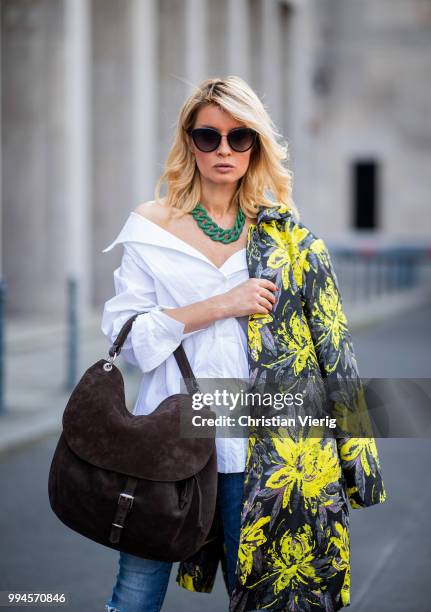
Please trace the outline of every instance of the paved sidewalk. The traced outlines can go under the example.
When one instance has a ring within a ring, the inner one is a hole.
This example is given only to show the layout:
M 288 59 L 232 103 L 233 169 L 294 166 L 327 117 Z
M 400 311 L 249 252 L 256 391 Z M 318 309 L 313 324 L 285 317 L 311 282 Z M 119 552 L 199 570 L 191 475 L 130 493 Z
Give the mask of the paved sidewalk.
M 67 592 L 71 595 L 70 612 L 103 609 L 103 603 L 110 594 L 118 569 L 118 554 L 66 528 L 50 509 L 47 491 L 47 477 L 58 437 L 57 432 L 45 436 L 39 442 L 0 456 L 0 478 L 5 491 L 0 518 L 3 554 L 0 558 L 0 572 L 3 589 Z M 426 468 L 431 462 L 430 439 L 381 439 L 377 442 L 388 499 L 385 504 L 351 511 L 350 518 L 352 575 L 351 580 L 351 612 L 422 612 L 429 608 L 429 578 L 431 563 L 431 536 L 428 527 L 431 489 L 428 485 Z M 354 333 L 354 342 L 361 374 L 365 377 L 429 377 L 430 369 L 431 303 L 389 318 L 379 324 Z M 178 587 L 175 581 L 177 567 L 173 567 L 163 609 L 167 612 L 217 612 L 227 609 L 226 590 L 219 570 L 212 594 L 192 593 Z M 91 363 L 100 357 L 97 341 L 86 355 Z
M 4 414 L 0 415 L 0 453 L 32 442 L 54 432 L 61 432 L 62 416 L 71 392 L 65 388 L 66 374 L 66 329 L 64 325 L 57 323 L 27 321 L 25 324 L 12 321 L 7 324 L 6 333 L 6 409 Z M 352 333 L 374 325 L 415 305 L 424 301 L 424 294 L 415 294 L 411 292 L 375 303 L 370 302 L 358 308 L 354 308 L 344 305 Z M 108 356 L 109 343 L 100 330 L 101 309 L 90 314 L 81 328 L 80 337 L 80 376 L 97 360 Z M 126 404 L 131 411 L 139 391 L 140 371 L 124 362 L 120 356 L 116 363 L 123 373 L 125 380 Z
M 43 437 L 50 433 L 61 431 L 63 413 L 71 393 L 66 387 L 66 329 L 64 325 L 35 322 L 29 322 L 25 324 L 13 322 L 7 326 L 6 337 L 6 412 L 0 416 L 0 453 L 21 446 Z M 79 368 L 79 377 L 97 360 L 108 356 L 109 343 L 100 330 L 101 311 L 89 316 L 80 331 Z M 139 371 L 125 363 L 121 356 L 115 362 L 122 371 L 127 381 L 125 387 L 127 407 L 132 410 L 139 386 Z

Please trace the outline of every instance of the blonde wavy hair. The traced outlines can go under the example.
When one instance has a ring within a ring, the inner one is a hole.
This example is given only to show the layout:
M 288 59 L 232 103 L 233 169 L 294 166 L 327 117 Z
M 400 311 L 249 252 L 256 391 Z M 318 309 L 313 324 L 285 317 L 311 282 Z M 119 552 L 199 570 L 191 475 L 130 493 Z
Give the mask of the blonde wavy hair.
M 284 163 L 289 159 L 287 142 L 283 141 L 261 100 L 244 80 L 237 76 L 229 76 L 225 78 L 212 78 L 204 80 L 186 100 L 181 108 L 177 122 L 174 140 L 166 161 L 164 171 L 157 182 L 155 190 L 156 201 L 160 202 L 160 192 L 163 184 L 167 183 L 167 191 L 164 206 L 176 209 L 175 214 L 181 216 L 192 211 L 201 199 L 200 173 L 194 157 L 191 152 L 187 138 L 187 129 L 193 128 L 199 109 L 208 104 L 215 104 L 233 117 L 258 133 L 258 137 L 250 157 L 250 163 L 245 174 L 240 180 L 232 201 L 242 208 L 245 215 L 254 218 L 260 206 L 273 207 L 284 205 L 299 218 L 299 213 L 292 199 L 293 174 Z

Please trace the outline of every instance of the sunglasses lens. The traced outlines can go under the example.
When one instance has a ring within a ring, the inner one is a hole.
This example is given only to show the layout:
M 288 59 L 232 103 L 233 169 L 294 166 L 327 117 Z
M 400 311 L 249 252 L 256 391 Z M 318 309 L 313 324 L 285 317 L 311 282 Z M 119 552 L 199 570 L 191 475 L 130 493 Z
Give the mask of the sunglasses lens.
M 243 152 L 251 148 L 254 142 L 255 138 L 255 132 L 248 128 L 240 128 L 234 130 L 230 132 L 229 137 L 229 143 L 232 149 L 238 152 Z
M 204 152 L 210 152 L 215 150 L 218 146 L 220 142 L 220 134 L 215 130 L 208 129 L 204 128 L 197 128 L 192 131 L 193 140 L 197 148 Z
M 204 152 L 212 152 L 220 145 L 221 139 L 221 135 L 217 130 L 208 128 L 196 128 L 191 131 L 192 138 L 197 148 Z M 228 142 L 230 147 L 237 152 L 244 152 L 250 149 L 254 144 L 256 137 L 256 133 L 251 128 L 239 128 L 231 131 L 228 135 Z

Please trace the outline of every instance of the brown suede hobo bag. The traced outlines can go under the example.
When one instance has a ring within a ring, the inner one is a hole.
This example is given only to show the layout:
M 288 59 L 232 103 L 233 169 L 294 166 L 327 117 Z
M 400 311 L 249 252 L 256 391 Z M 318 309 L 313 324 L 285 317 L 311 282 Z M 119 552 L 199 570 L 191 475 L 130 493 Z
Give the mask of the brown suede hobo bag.
M 150 415 L 134 415 L 126 408 L 123 376 L 112 361 L 118 356 L 135 319 L 141 313 L 137 313 L 125 323 L 109 351 L 110 360 L 100 359 L 85 372 L 73 391 L 65 408 L 62 422 L 63 428 L 52 459 L 48 481 L 48 491 L 51 508 L 65 525 L 84 536 L 110 548 L 150 559 L 175 562 L 184 560 L 202 546 L 210 530 L 215 515 L 217 488 L 217 459 L 215 443 L 215 427 L 205 427 L 205 437 L 181 436 L 180 418 L 186 418 L 189 424 L 194 413 L 191 394 L 199 389 L 182 345 L 173 352 L 189 393 L 180 393 L 167 397 Z M 214 412 L 204 407 L 199 412 L 202 416 L 215 417 Z

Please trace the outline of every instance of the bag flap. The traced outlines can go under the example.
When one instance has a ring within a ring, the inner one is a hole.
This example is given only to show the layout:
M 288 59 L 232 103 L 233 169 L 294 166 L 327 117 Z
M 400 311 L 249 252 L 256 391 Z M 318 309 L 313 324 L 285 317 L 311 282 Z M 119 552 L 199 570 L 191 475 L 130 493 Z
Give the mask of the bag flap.
M 154 481 L 174 481 L 186 479 L 202 470 L 215 450 L 215 427 L 205 427 L 206 437 L 194 438 L 180 435 L 180 416 L 184 412 L 188 421 L 197 412 L 192 409 L 192 397 L 188 394 L 177 394 L 166 398 L 150 415 L 133 415 L 126 408 L 123 377 L 119 369 L 113 365 L 111 371 L 104 371 L 105 359 L 101 359 L 89 368 L 83 375 L 70 397 L 63 415 L 63 432 L 68 445 L 74 453 L 84 460 L 100 468 Z M 203 416 L 217 416 L 208 409 L 204 408 L 198 412 Z M 205 430 L 199 426 L 199 432 Z

